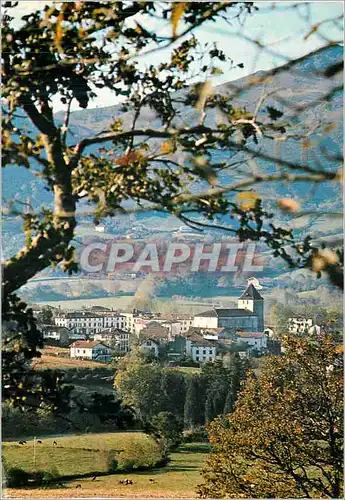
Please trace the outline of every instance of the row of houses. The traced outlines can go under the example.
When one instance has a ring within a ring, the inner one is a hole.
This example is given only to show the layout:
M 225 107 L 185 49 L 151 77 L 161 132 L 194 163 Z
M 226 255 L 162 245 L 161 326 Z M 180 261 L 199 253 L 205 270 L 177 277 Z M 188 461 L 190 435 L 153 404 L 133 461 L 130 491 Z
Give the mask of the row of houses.
M 158 359 L 161 355 L 170 360 L 176 360 L 182 357 L 187 357 L 198 363 L 202 363 L 215 360 L 227 353 L 232 352 L 237 352 L 243 357 L 267 352 L 268 346 L 268 340 L 267 335 L 262 332 L 250 332 L 238 331 L 233 334 L 230 333 L 223 328 L 211 328 L 192 327 L 183 335 L 170 338 L 160 329 L 156 328 L 155 332 L 152 328 L 148 331 L 144 330 L 141 332 L 139 345 L 141 350 L 149 352 Z
M 238 300 L 236 308 L 214 308 L 194 316 L 182 315 L 169 315 L 164 317 L 160 314 L 135 310 L 128 312 L 111 311 L 105 308 L 96 308 L 88 311 L 58 312 L 54 317 L 54 327 L 64 328 L 70 332 L 70 338 L 74 340 L 85 340 L 112 328 L 123 330 L 139 336 L 141 331 L 149 327 L 153 321 L 162 327 L 167 329 L 172 337 L 184 335 L 191 327 L 212 328 L 225 328 L 229 331 L 235 332 L 239 330 L 251 332 L 264 332 L 264 299 L 251 282 Z M 58 336 L 58 331 L 48 327 L 47 335 L 51 332 L 52 338 Z
M 203 363 L 217 360 L 231 352 L 238 352 L 241 357 L 249 356 L 255 353 L 260 354 L 266 353 L 268 349 L 268 336 L 262 332 L 238 332 L 230 336 L 224 329 L 207 329 L 192 327 L 183 335 L 179 335 L 172 337 L 166 328 L 156 325 L 143 330 L 138 338 L 131 333 L 114 329 L 102 334 L 95 335 L 95 340 L 80 340 L 73 342 L 70 346 L 70 356 L 74 358 L 89 359 L 104 362 L 110 361 L 114 351 L 125 353 L 131 351 L 131 337 L 135 339 L 135 343 L 141 351 L 149 354 L 158 359 L 163 358 L 167 361 L 177 361 L 183 358 L 188 358 L 197 363 Z
M 114 352 L 126 353 L 130 351 L 132 345 L 137 344 L 141 350 L 149 352 L 157 358 L 161 356 L 171 360 L 181 357 L 188 357 L 199 363 L 215 360 L 224 353 L 236 349 L 242 356 L 256 353 L 265 353 L 268 347 L 268 339 L 264 331 L 264 300 L 253 283 L 249 283 L 246 289 L 238 299 L 236 308 L 214 308 L 192 316 L 184 315 L 164 316 L 157 314 L 135 310 L 128 312 L 119 312 L 100 307 L 96 307 L 89 311 L 59 312 L 54 316 L 54 325 L 41 325 L 44 337 L 70 346 L 70 357 L 76 357 L 108 361 Z
M 153 319 L 169 329 L 172 335 L 179 335 L 185 333 L 189 327 L 193 325 L 194 318 L 191 316 L 162 317 L 156 314 L 134 310 L 130 312 L 105 311 L 81 311 L 57 313 L 54 318 L 54 322 L 55 326 L 65 328 L 75 335 L 84 335 L 88 337 L 92 335 L 100 333 L 109 328 L 116 328 L 128 331 L 139 336 L 140 331 L 148 325 Z

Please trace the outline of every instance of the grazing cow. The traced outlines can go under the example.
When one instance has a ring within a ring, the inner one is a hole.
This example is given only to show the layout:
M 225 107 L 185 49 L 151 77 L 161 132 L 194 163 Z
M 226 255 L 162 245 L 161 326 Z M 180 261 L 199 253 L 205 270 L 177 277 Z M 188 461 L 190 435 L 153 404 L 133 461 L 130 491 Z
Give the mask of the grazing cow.
M 150 482 L 155 482 L 155 479 L 150 478 L 149 481 Z
M 81 488 L 82 487 L 81 484 L 77 484 L 75 488 L 78 489 L 76 488 Z
M 54 447 L 55 445 L 56 447 L 57 443 L 54 439 L 53 444 Z
M 22 440 L 23 444 L 27 444 L 27 443 L 24 439 L 23 442 Z
M 37 440 L 38 445 L 39 444 L 42 444 L 42 441 L 41 440 Z

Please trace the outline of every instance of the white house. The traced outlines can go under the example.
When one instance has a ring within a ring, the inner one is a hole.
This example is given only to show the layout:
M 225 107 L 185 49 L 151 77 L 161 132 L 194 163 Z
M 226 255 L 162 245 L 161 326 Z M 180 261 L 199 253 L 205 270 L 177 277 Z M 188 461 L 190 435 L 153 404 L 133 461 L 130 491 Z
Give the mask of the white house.
M 235 331 L 239 329 L 250 331 L 257 330 L 258 324 L 258 320 L 256 314 L 248 310 L 222 308 L 216 308 L 199 314 L 194 317 L 194 326 L 206 329 L 224 328 Z
M 97 341 L 91 341 L 88 340 L 84 341 L 77 341 L 70 345 L 70 358 L 81 358 L 88 359 L 96 361 L 105 362 L 110 361 L 110 348 L 101 342 Z
M 70 338 L 70 332 L 67 328 L 54 325 L 48 325 L 44 324 L 40 326 L 40 330 L 42 331 L 44 340 L 51 340 L 64 344 L 68 343 L 68 342 Z
M 65 313 L 57 315 L 54 319 L 56 325 L 70 329 L 73 333 L 78 334 L 92 335 L 98 333 L 107 328 L 111 328 L 112 327 L 121 329 L 125 329 L 126 320 L 125 315 L 111 311 L 97 312 L 98 313 L 87 311 L 79 311 L 75 312 Z
M 140 342 L 140 350 L 147 352 L 152 354 L 157 358 L 159 354 L 159 343 L 156 339 L 147 338 Z
M 196 362 L 204 363 L 206 362 L 215 361 L 216 357 L 216 347 L 210 342 L 206 340 L 202 339 L 201 340 L 195 341 L 187 340 L 186 345 L 186 353 Z
M 265 327 L 264 332 L 266 336 L 270 338 L 274 338 L 276 335 L 274 329 L 273 329 L 269 327 Z
M 307 333 L 309 329 L 313 326 L 313 320 L 309 318 L 310 319 L 304 318 L 290 317 L 288 320 L 288 329 L 289 333 L 293 333 L 302 334 Z
M 129 341 L 131 334 L 127 331 L 116 328 L 110 328 L 94 335 L 94 340 L 103 342 L 112 347 L 112 348 L 121 352 L 129 352 L 130 348 Z
M 259 352 L 264 352 L 267 348 L 267 336 L 262 332 L 246 332 L 236 332 L 236 340 L 237 344 L 241 344 L 246 343 L 249 347 L 249 352 L 255 350 Z
M 135 333 L 138 337 L 141 330 L 149 323 L 153 320 L 153 314 L 149 313 L 144 313 L 137 310 L 133 310 L 132 312 L 125 312 L 120 314 L 125 317 L 124 328 L 130 332 Z
M 210 361 L 214 361 L 216 358 L 216 348 L 215 344 L 206 339 L 197 331 L 192 327 L 184 336 L 186 341 L 185 350 L 186 354 L 191 357 L 194 361 L 202 363 Z
M 91 335 L 89 334 L 97 333 L 103 329 L 103 318 L 97 314 L 85 311 L 73 312 L 61 314 L 57 315 L 54 319 L 55 324 L 58 326 L 63 326 L 73 331 L 73 333 Z

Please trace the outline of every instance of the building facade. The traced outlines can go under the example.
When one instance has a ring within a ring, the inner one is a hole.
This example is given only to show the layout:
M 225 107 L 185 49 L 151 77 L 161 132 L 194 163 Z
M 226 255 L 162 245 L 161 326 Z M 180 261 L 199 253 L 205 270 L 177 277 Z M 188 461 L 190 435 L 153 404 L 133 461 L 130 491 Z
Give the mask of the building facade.
M 125 353 L 129 352 L 130 348 L 130 336 L 131 334 L 127 331 L 116 328 L 110 328 L 94 335 L 94 340 L 97 341 L 103 342 L 115 351 L 122 352 L 120 353 Z
M 264 300 L 256 289 L 253 284 L 250 284 L 238 300 L 237 304 L 237 308 L 217 308 L 198 314 L 194 317 L 194 327 L 205 328 L 223 328 L 229 332 L 234 333 L 239 330 L 251 332 L 263 332 L 264 328 Z
M 125 327 L 126 319 L 124 315 L 113 312 L 96 313 L 85 311 L 73 312 L 60 314 L 55 317 L 54 320 L 56 326 L 65 327 L 75 334 L 84 334 L 88 336 L 91 335 L 102 332 L 105 328 L 115 328 L 124 329 Z
M 110 348 L 104 344 L 98 341 L 77 341 L 70 345 L 70 358 L 76 358 L 89 359 L 95 361 L 103 362 L 107 362 L 111 360 L 110 352 Z

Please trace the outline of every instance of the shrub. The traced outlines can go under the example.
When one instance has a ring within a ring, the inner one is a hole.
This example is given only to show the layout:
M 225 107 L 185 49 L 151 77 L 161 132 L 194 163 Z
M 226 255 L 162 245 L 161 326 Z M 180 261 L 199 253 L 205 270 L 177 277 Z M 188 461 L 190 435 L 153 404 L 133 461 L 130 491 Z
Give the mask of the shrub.
M 181 442 L 183 438 L 183 422 L 174 415 L 173 413 L 165 411 L 166 412 L 161 412 L 154 416 L 149 423 L 147 432 L 153 436 L 164 439 L 168 448 L 173 449 L 177 447 Z
M 208 434 L 204 426 L 200 426 L 183 432 L 185 433 L 183 433 L 184 442 L 188 443 L 195 442 L 208 442 Z
M 114 450 L 112 450 L 109 452 L 108 463 L 108 471 L 109 473 L 113 473 L 117 471 L 118 469 L 118 462 L 116 458 L 114 456 Z
M 26 486 L 29 484 L 29 480 L 31 476 L 31 475 L 22 469 L 14 467 L 13 467 L 6 470 L 6 474 L 5 478 L 6 486 L 12 488 Z
M 158 443 L 150 439 L 144 442 L 133 439 L 126 447 L 127 448 L 118 454 L 118 466 L 117 471 L 124 471 L 128 472 L 136 470 L 142 470 L 151 469 L 163 463 L 166 459 L 166 451 L 164 445 L 163 447 Z
M 16 467 L 12 467 L 5 470 L 5 478 L 6 486 L 10 488 L 14 488 L 30 486 L 39 486 L 56 481 L 57 478 L 59 477 L 57 471 L 44 471 L 28 472 Z

